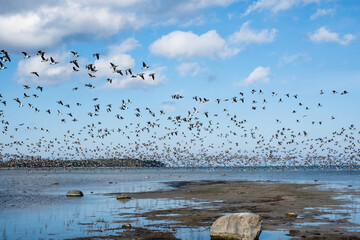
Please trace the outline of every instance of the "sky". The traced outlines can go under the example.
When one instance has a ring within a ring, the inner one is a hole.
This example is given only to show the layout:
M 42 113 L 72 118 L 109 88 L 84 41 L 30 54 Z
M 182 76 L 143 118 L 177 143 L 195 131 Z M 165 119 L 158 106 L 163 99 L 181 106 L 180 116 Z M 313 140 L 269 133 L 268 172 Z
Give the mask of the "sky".
M 268 141 L 278 129 L 290 128 L 296 132 L 306 131 L 312 139 L 326 136 L 356 123 L 360 116 L 358 107 L 360 88 L 360 3 L 355 0 L 342 1 L 338 0 L 194 0 L 175 1 L 155 0 L 150 1 L 140 0 L 89 0 L 39 1 L 31 2 L 23 0 L 6 1 L 0 0 L 0 49 L 5 49 L 12 61 L 3 62 L 4 69 L 0 69 L 0 101 L 6 101 L 6 105 L 0 103 L 2 154 L 19 152 L 29 155 L 50 156 L 42 147 L 31 153 L 25 145 L 34 144 L 40 139 L 52 141 L 70 137 L 72 143 L 77 138 L 82 140 L 81 145 L 90 149 L 118 144 L 133 146 L 153 140 L 152 133 L 159 137 L 171 131 L 184 132 L 189 137 L 181 139 L 168 139 L 169 146 L 183 146 L 189 139 L 190 133 L 184 123 L 176 129 L 169 125 L 168 117 L 188 117 L 188 110 L 202 122 L 218 124 L 220 132 L 212 133 L 202 131 L 201 136 L 205 137 L 205 146 L 230 144 L 232 149 L 252 150 L 257 144 L 244 138 L 239 140 L 239 145 L 232 145 L 242 135 L 222 137 L 221 133 L 238 130 L 229 124 L 229 115 L 236 116 L 238 121 L 246 120 L 245 129 L 259 131 Z M 96 129 L 121 129 L 123 136 L 112 135 L 86 142 L 84 126 L 94 123 Z M 148 121 L 162 125 L 150 134 L 143 133 L 137 140 L 135 125 L 145 126 Z M 41 57 L 35 54 L 40 50 L 45 52 L 45 58 L 52 58 L 58 63 L 54 65 L 41 61 Z M 89 117 L 88 112 L 94 113 L 94 104 L 100 104 L 101 109 L 98 117 Z M 124 76 L 112 71 L 110 61 L 123 71 Z M 95 65 L 97 71 L 92 74 L 84 67 L 88 64 Z M 141 154 L 154 154 L 155 149 L 143 148 Z M 190 150 L 197 154 L 202 148 L 200 142 Z M 129 99 L 128 110 L 121 110 L 122 102 Z M 209 99 L 205 104 L 195 100 L 194 96 Z M 78 72 L 73 72 L 74 58 L 79 64 Z M 56 151 L 63 155 L 68 145 L 62 144 L 63 148 Z M 135 76 L 125 75 L 125 70 L 130 68 Z M 11 145 L 15 141 L 24 141 L 23 146 Z M 60 100 L 72 108 L 66 108 L 56 102 Z M 111 112 L 105 111 L 107 104 L 112 104 Z M 19 98 L 24 106 L 20 107 L 14 98 Z M 31 55 L 29 59 L 24 59 L 23 51 Z M 136 108 L 140 109 L 141 118 L 136 116 Z M 80 57 L 75 58 L 71 51 L 78 52 Z M 89 83 L 96 87 L 92 89 L 84 86 Z M 184 98 L 173 99 L 175 93 Z M 153 118 L 146 109 L 157 114 Z M 37 90 L 36 86 L 42 86 L 44 91 Z M 99 52 L 99 60 L 92 55 Z M 237 97 L 237 103 L 232 102 L 232 97 Z M 49 129 L 49 134 L 38 129 Z M 149 68 L 143 70 L 143 61 Z M 155 79 L 151 79 L 150 73 L 155 73 Z M 125 119 L 116 119 L 117 113 Z M 24 89 L 23 85 L 29 85 L 31 89 Z M 24 92 L 31 97 L 24 99 Z M 144 72 L 144 81 L 139 75 Z M 239 101 L 244 96 L 245 104 Z M 221 104 L 217 104 L 216 99 L 221 99 Z M 224 145 L 220 151 L 227 151 Z M 38 77 L 30 72 L 38 72 Z M 154 139 L 157 143 L 165 141 Z M 194 106 L 199 112 L 194 113 Z M 33 94 L 40 96 L 34 99 Z M 84 133 L 78 134 L 82 128 Z

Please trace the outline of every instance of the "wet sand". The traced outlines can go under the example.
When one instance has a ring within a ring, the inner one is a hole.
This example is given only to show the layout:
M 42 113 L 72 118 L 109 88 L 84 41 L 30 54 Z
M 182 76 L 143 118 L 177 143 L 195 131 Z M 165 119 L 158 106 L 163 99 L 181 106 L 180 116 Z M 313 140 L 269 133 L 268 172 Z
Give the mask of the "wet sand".
M 189 228 L 204 227 L 209 229 L 214 221 L 219 217 L 229 213 L 246 212 L 252 212 L 261 216 L 263 220 L 261 229 L 270 231 L 285 230 L 296 239 L 302 238 L 309 239 L 360 239 L 360 233 L 350 230 L 355 227 L 359 229 L 360 225 L 349 222 L 349 215 L 352 210 L 350 200 L 339 199 L 339 196 L 349 195 L 360 199 L 360 192 L 350 187 L 343 189 L 324 189 L 319 183 L 309 184 L 300 184 L 265 181 L 261 182 L 233 181 L 180 181 L 167 183 L 174 190 L 137 193 L 130 194 L 133 199 L 156 199 L 160 198 L 190 200 L 200 203 L 194 207 L 187 207 L 145 212 L 133 216 L 145 217 L 149 220 L 165 220 L 168 225 L 148 225 L 149 229 L 139 228 L 133 228 L 127 231 L 119 232 L 119 236 L 93 237 L 99 239 L 176 239 L 173 234 L 178 228 Z M 296 212 L 299 217 L 293 218 L 284 216 L 289 212 Z M 166 232 L 149 230 L 151 229 L 170 229 Z M 112 193 L 107 195 L 116 197 L 119 193 Z M 321 216 L 325 213 L 327 217 Z

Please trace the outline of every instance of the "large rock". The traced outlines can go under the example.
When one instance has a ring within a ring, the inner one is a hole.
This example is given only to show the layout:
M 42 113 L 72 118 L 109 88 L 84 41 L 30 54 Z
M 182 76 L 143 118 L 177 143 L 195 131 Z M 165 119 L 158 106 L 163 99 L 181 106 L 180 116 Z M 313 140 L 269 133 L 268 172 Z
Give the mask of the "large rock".
M 131 199 L 131 196 L 128 195 L 124 193 L 123 193 L 117 196 L 118 201 L 119 200 L 127 200 Z
M 71 197 L 82 197 L 83 195 L 83 193 L 81 191 L 77 190 L 71 190 L 67 192 L 66 196 Z
M 297 217 L 297 214 L 294 212 L 289 212 L 285 214 L 286 217 L 295 218 Z
M 232 239 L 249 240 L 253 240 L 258 239 L 261 232 L 261 216 L 251 213 L 236 213 L 229 215 L 223 216 L 217 219 L 211 227 L 210 232 L 211 239 Z

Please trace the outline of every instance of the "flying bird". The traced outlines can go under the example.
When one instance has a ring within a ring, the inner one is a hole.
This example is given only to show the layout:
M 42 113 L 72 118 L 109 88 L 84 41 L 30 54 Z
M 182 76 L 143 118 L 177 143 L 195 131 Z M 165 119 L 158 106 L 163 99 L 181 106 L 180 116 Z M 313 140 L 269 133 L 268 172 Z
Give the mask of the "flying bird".
M 143 62 L 143 66 L 142 69 L 147 69 L 151 66 L 148 66 L 144 63 L 146 62 Z
M 3 53 L 5 57 L 10 63 L 11 61 L 11 60 L 9 56 L 7 51 L 3 50 L 1 50 L 0 52 L 2 55 Z
M 38 78 L 39 76 L 40 75 L 36 72 L 32 72 L 29 74 L 33 74 L 37 76 Z
M 71 53 L 74 55 L 72 56 L 76 58 L 80 56 L 78 53 L 78 52 L 71 51 Z
M 99 60 L 99 58 L 100 54 L 98 53 L 94 53 L 93 56 L 94 57 L 98 58 L 96 59 Z
M 155 73 L 150 73 L 149 76 L 152 77 L 153 80 L 155 80 Z
M 4 66 L 2 62 L 0 62 L 0 69 L 3 70 L 7 68 L 7 67 Z
M 30 56 L 25 52 L 21 52 L 24 54 L 24 58 L 27 59 L 31 57 L 32 56 Z

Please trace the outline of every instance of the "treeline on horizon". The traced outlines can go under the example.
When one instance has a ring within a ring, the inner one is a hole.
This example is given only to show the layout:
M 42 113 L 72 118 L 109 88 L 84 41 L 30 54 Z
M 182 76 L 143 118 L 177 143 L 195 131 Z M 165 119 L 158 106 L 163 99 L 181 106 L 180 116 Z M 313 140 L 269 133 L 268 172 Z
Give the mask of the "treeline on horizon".
M 34 159 L 22 160 L 16 159 L 18 160 L 0 161 L 0 168 L 97 168 L 128 167 L 165 167 L 166 165 L 160 161 L 152 160 L 127 159 L 98 159 L 76 160 L 61 160 L 39 159 Z

